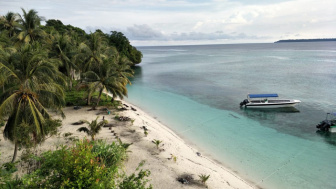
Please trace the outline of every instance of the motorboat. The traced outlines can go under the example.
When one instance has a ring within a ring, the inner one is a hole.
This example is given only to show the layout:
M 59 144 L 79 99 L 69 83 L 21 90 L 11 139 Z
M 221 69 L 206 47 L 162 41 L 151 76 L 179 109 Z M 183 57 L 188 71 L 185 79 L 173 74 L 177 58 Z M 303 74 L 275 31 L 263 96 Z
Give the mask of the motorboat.
M 292 107 L 300 103 L 301 102 L 300 100 L 286 99 L 280 99 L 278 95 L 279 94 L 248 94 L 246 99 L 240 103 L 240 107 L 253 108 L 277 108 Z
M 317 128 L 321 131 L 328 131 L 334 133 L 336 133 L 336 112 L 332 112 L 334 113 L 327 113 L 326 118 L 326 119 L 320 122 L 320 123 L 316 125 L 316 129 Z

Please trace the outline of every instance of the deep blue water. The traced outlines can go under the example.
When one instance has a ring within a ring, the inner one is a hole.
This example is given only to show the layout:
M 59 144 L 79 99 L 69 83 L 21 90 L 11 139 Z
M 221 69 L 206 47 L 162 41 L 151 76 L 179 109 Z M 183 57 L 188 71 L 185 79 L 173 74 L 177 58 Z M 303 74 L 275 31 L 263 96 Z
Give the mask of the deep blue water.
M 336 111 L 336 90 L 334 86 L 336 82 L 336 42 L 250 44 L 155 47 L 138 47 L 143 54 L 143 62 L 137 67 L 135 76 L 132 80 L 133 85 L 129 86 L 129 96 L 127 100 L 135 104 L 157 118 L 181 136 L 234 171 L 239 175 L 257 186 L 268 188 L 336 188 L 336 134 L 317 133 L 315 125 L 324 119 L 327 112 Z M 248 110 L 239 108 L 239 103 L 246 98 L 247 93 L 278 93 L 280 97 L 298 99 L 303 102 L 295 109 L 265 110 Z

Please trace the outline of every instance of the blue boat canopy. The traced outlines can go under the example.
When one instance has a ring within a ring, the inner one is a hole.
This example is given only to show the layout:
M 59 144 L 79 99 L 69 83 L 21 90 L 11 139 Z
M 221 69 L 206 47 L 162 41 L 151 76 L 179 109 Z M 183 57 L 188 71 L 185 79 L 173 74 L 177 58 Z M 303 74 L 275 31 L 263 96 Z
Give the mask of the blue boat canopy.
M 278 97 L 278 94 L 249 94 L 248 97 L 251 98 L 263 98 L 274 97 Z

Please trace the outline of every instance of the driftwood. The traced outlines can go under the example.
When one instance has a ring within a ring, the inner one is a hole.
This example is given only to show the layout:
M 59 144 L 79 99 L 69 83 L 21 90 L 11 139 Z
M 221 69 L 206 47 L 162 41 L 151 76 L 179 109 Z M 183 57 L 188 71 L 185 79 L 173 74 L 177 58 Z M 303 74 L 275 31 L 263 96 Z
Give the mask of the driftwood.
M 113 124 L 109 123 L 107 124 L 106 124 L 102 127 L 113 127 Z
M 72 123 L 72 125 L 81 125 L 85 123 L 84 121 L 80 121 Z
M 74 106 L 74 109 L 77 110 L 81 109 L 81 107 L 79 106 Z
M 130 118 L 126 116 L 121 116 L 117 118 L 119 121 L 131 121 L 131 118 Z

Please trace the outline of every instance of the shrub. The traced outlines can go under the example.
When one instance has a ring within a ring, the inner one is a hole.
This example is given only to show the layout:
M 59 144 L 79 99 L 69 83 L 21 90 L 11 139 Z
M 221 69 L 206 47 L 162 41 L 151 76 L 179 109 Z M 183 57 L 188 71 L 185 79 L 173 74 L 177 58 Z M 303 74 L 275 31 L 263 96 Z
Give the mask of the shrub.
M 150 171 L 148 170 L 142 170 L 141 168 L 140 172 L 139 170 L 142 165 L 143 167 L 144 161 L 142 161 L 137 168 L 136 171 L 139 171 L 136 176 L 136 174 L 134 173 L 129 176 L 124 176 L 123 180 L 122 181 L 119 185 L 119 188 L 122 189 L 152 189 L 152 187 L 150 184 L 148 187 L 146 186 L 149 181 L 149 180 L 145 178 L 148 177 L 150 175 Z
M 60 149 L 53 152 L 49 151 L 42 154 L 40 158 L 41 166 L 33 174 L 27 175 L 23 178 L 24 185 L 29 188 L 104 188 L 106 184 L 105 180 L 109 174 L 109 170 L 93 150 L 93 144 L 87 140 L 83 140 L 76 143 L 75 147 L 69 148 L 62 145 Z

